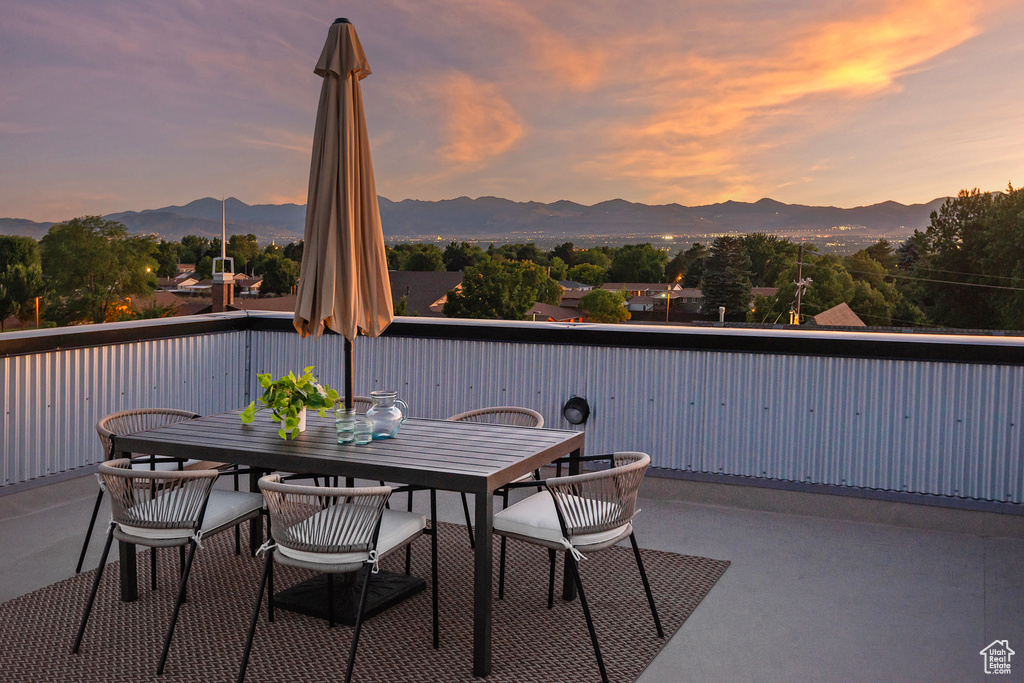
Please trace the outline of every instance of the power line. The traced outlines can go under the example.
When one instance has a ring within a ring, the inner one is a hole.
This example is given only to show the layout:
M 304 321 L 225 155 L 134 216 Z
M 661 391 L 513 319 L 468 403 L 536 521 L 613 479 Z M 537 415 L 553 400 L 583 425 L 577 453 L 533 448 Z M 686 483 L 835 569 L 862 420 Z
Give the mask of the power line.
M 913 281 L 918 281 L 963 286 L 1012 291 L 1020 291 L 1024 292 L 1024 288 L 1020 287 L 1012 287 L 1000 285 L 993 285 L 952 281 L 928 278 L 921 278 L 910 276 L 885 273 L 880 273 L 873 271 L 867 271 L 848 269 L 847 267 L 847 272 L 861 274 L 872 275 L 883 278 L 898 278 Z M 814 264 L 799 264 L 809 266 L 814 268 Z
M 995 278 L 1007 280 L 1022 281 L 1021 277 L 992 275 L 948 270 L 934 268 L 915 264 L 914 269 L 921 269 L 945 273 L 977 277 Z

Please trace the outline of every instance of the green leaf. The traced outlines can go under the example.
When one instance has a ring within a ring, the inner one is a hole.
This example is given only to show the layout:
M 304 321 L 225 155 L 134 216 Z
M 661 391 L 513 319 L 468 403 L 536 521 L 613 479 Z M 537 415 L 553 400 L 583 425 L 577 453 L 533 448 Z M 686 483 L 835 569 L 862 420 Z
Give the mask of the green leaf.
M 243 410 L 240 415 L 241 422 L 246 424 L 254 422 L 255 417 L 256 408 L 255 406 L 255 402 L 251 402 L 248 407 Z

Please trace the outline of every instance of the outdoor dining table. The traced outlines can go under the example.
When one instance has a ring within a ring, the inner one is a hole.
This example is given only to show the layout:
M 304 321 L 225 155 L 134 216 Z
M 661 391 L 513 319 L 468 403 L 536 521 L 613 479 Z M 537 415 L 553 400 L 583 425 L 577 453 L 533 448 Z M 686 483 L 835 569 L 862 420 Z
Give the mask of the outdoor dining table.
M 114 447 L 120 458 L 135 454 L 161 455 L 240 464 L 257 471 L 250 475 L 250 490 L 258 491 L 259 472 L 282 471 L 383 481 L 475 494 L 474 623 L 473 675 L 486 676 L 491 672 L 493 491 L 565 455 L 580 457 L 584 446 L 584 432 L 414 418 L 407 419 L 396 437 L 363 445 L 337 445 L 333 419 L 309 416 L 307 430 L 293 440 L 283 441 L 278 435 L 279 425 L 271 421 L 269 411 L 258 412 L 254 424 L 242 425 L 237 410 L 116 437 Z M 134 545 L 120 543 L 121 600 L 131 601 L 137 598 L 137 571 Z M 250 521 L 250 545 L 254 550 L 262 544 L 262 517 Z M 571 580 L 566 579 L 562 590 L 566 599 L 575 596 Z M 572 462 L 569 473 L 578 473 L 578 463 Z

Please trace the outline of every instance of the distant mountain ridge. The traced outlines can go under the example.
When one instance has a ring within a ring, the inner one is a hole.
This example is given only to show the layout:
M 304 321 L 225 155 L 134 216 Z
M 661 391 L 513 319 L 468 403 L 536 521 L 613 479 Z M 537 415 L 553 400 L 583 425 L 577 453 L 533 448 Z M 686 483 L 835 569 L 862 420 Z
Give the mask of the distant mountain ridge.
M 849 209 L 786 204 L 767 198 L 752 203 L 731 201 L 689 208 L 678 204 L 650 205 L 615 199 L 589 206 L 565 200 L 550 203 L 518 202 L 490 196 L 473 199 L 466 197 L 438 201 L 406 200 L 395 202 L 379 196 L 379 204 L 385 237 L 411 239 L 487 239 L 521 241 L 545 238 L 600 236 L 631 238 L 666 235 L 697 237 L 725 233 L 767 232 L 784 236 L 842 228 L 847 234 L 905 236 L 928 226 L 930 213 L 940 207 L 946 198 L 938 198 L 925 204 L 904 205 L 891 201 Z M 184 205 L 110 214 L 104 217 L 124 223 L 133 233 L 154 233 L 164 239 L 177 240 L 188 234 L 219 237 L 221 225 L 221 200 L 205 198 Z M 304 236 L 305 206 L 294 204 L 249 205 L 234 198 L 225 199 L 228 233 L 254 233 L 261 242 L 298 240 Z M 21 234 L 40 239 L 53 223 L 38 223 L 23 219 L 0 218 L 0 234 Z

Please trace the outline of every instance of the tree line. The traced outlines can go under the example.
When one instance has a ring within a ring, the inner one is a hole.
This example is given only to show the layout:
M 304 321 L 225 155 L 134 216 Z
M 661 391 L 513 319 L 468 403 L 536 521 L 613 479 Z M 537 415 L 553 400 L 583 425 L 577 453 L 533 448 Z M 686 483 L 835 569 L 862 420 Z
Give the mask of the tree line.
M 130 234 L 123 224 L 96 216 L 86 216 L 53 225 L 39 242 L 24 236 L 0 236 L 0 331 L 5 320 L 13 315 L 20 320 L 22 328 L 39 313 L 41 324 L 55 326 L 168 316 L 174 312 L 171 308 L 154 305 L 139 307 L 130 304 L 131 297 L 147 298 L 156 290 L 158 277 L 176 276 L 179 263 L 195 264 L 197 278 L 212 278 L 213 258 L 221 256 L 221 240 L 188 234 L 179 242 L 159 240 L 152 236 Z M 254 234 L 231 236 L 226 246 L 227 255 L 234 258 L 236 271 L 262 276 L 261 295 L 290 293 L 298 276 L 302 253 L 302 241 L 281 247 L 272 245 L 260 249 Z
M 463 272 L 462 286 L 447 293 L 446 316 L 522 320 L 536 301 L 558 305 L 562 290 L 557 280 L 571 280 L 597 288 L 606 283 L 675 283 L 703 291 L 703 317 L 717 319 L 719 306 L 725 306 L 727 320 L 763 323 L 789 322 L 800 278 L 810 282 L 801 295 L 800 323 L 844 301 L 868 326 L 927 327 L 1024 330 L 1024 191 L 1010 187 L 999 194 L 965 189 L 931 215 L 928 227 L 897 243 L 882 240 L 847 257 L 822 253 L 813 245 L 763 233 L 717 237 L 709 246 L 697 242 L 673 255 L 648 243 L 578 248 L 569 241 L 545 251 L 532 243 L 482 246 L 453 240 L 442 249 L 434 244 L 402 244 L 386 248 L 389 269 Z M 175 276 L 179 263 L 193 263 L 199 278 L 211 278 L 213 258 L 220 255 L 220 241 L 190 234 L 177 242 L 130 234 L 124 225 L 92 215 L 54 225 L 38 243 L 29 237 L 0 236 L 0 322 L 14 315 L 24 324 L 36 316 L 36 301 L 46 324 L 61 325 L 167 315 L 171 311 L 153 307 L 136 310 L 125 300 L 152 294 L 158 277 Z M 229 237 L 226 254 L 234 258 L 236 271 L 263 277 L 262 294 L 288 293 L 297 279 L 303 242 L 261 248 L 252 234 Z M 615 322 L 630 319 L 622 294 L 597 290 L 580 301 L 580 308 L 593 320 Z M 777 287 L 776 295 L 751 297 L 752 287 Z M 404 312 L 404 301 L 395 301 L 396 312 Z

